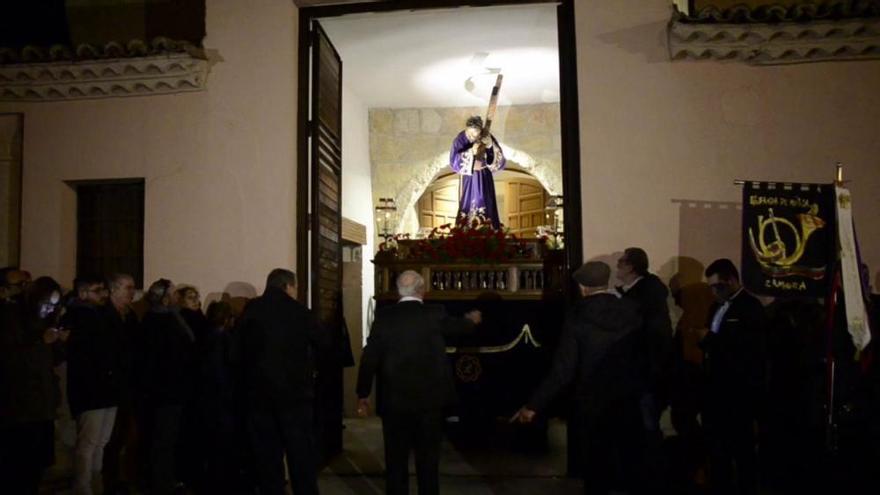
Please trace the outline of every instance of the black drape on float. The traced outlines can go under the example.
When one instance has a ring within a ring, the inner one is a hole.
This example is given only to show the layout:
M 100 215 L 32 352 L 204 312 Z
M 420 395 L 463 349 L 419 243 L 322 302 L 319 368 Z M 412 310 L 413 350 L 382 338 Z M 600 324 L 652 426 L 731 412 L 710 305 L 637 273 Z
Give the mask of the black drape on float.
M 830 184 L 794 184 L 746 182 L 743 189 L 742 240 L 742 281 L 746 288 L 754 293 L 778 297 L 824 297 L 827 293 L 828 283 L 832 275 L 831 267 L 835 259 L 836 215 L 834 205 L 834 186 Z

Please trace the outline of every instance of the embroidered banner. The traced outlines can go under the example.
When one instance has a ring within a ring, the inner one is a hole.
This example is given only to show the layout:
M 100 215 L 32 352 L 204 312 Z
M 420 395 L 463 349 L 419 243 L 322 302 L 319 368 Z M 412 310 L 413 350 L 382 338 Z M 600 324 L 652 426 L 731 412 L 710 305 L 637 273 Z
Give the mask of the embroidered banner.
M 779 297 L 822 297 L 826 295 L 832 265 L 836 259 L 835 191 L 832 184 L 793 184 L 746 182 L 743 188 L 742 282 L 748 290 L 754 293 Z

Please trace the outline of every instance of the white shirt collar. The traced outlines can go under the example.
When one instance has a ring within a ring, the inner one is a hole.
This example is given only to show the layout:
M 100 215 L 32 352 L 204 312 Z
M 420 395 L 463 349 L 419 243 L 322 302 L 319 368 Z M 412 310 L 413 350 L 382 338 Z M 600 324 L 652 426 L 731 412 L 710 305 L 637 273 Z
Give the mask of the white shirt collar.
M 413 296 L 404 296 L 399 299 L 398 303 L 400 303 L 412 301 L 416 301 L 420 303 L 424 303 L 423 302 L 422 298 L 417 297 Z
M 621 288 L 623 292 L 627 292 L 639 282 L 643 277 L 644 276 L 639 276 L 634 280 L 630 283 L 622 286 Z
M 585 297 L 590 297 L 600 295 L 604 295 L 609 294 L 615 296 L 616 298 L 620 298 L 622 297 L 620 293 L 616 290 L 612 288 L 609 288 L 602 291 L 596 292 L 588 295 Z
M 742 287 L 734 293 L 731 297 L 726 300 L 719 306 L 714 315 L 710 327 L 710 331 L 717 334 L 720 330 L 722 322 L 734 299 L 745 289 Z

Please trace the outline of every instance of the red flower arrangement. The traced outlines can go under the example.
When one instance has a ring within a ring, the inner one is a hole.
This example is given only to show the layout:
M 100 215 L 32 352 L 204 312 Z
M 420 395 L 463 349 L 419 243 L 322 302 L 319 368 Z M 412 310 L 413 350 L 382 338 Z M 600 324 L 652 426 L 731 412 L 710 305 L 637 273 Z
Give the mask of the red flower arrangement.
M 502 226 L 495 228 L 487 218 L 479 215 L 469 219 L 463 218 L 455 225 L 447 224 L 434 228 L 426 238 L 406 242 L 408 248 L 400 253 L 402 259 L 411 260 L 421 260 L 435 262 L 466 261 L 470 263 L 497 263 L 520 259 L 529 258 L 530 254 L 526 243 L 510 233 Z M 398 240 L 409 241 L 408 234 L 394 237 L 379 245 L 380 252 L 391 254 L 398 254 Z

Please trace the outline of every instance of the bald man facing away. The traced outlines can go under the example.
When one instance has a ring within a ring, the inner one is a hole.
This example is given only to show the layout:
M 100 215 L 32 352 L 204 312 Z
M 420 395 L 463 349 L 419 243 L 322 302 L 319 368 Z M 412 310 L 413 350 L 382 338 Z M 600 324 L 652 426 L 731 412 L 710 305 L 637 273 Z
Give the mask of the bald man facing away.
M 361 359 L 357 388 L 359 400 L 358 413 L 363 416 L 367 415 L 373 379 L 377 379 L 377 413 L 382 417 L 386 466 L 386 493 L 390 495 L 409 495 L 408 461 L 410 450 L 415 452 L 418 491 L 419 495 L 435 495 L 439 493 L 439 456 L 444 408 L 453 402 L 455 393 L 451 370 L 445 352 L 445 336 L 466 332 L 481 322 L 481 313 L 475 310 L 465 314 L 465 318 L 451 318 L 442 306 L 424 304 L 425 280 L 416 271 L 406 271 L 397 278 L 398 293 L 401 297 L 398 303 L 380 309 L 377 313 Z

